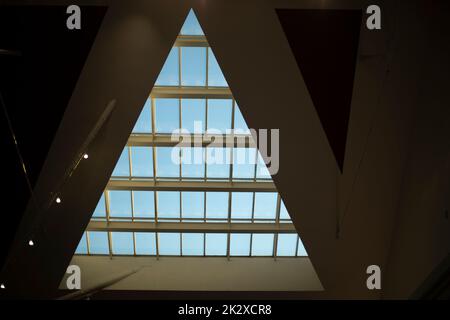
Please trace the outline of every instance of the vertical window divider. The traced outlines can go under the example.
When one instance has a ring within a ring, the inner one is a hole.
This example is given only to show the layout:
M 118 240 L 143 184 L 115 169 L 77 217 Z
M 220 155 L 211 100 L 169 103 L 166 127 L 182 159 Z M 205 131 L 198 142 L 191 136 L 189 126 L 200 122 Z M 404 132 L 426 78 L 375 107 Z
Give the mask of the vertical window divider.
M 178 51 L 178 76 L 179 82 L 178 80 L 178 85 L 181 89 L 182 85 L 182 70 L 181 72 L 182 66 L 182 62 L 181 54 L 182 56 L 182 51 L 180 46 L 177 47 Z
M 229 198 L 228 201 L 228 222 L 229 230 L 227 234 L 227 256 L 228 262 L 230 259 L 230 249 L 231 225 L 231 215 L 232 197 L 232 193 L 231 191 L 227 193 Z
M 299 235 L 297 238 L 295 253 L 295 256 L 298 257 L 298 250 L 300 239 Z
M 155 236 L 156 252 L 156 259 L 159 260 L 159 232 L 155 232 Z
M 89 235 L 89 231 L 86 231 L 86 239 L 87 251 L 87 255 L 90 255 L 90 244 Z
M 254 223 L 254 217 L 255 205 L 255 201 L 256 195 L 255 197 L 255 192 L 253 192 L 252 197 L 252 211 L 251 222 Z
M 152 148 L 153 170 L 153 178 L 155 186 L 156 186 L 157 182 L 157 178 L 156 169 L 157 165 L 156 158 L 156 149 L 154 141 L 155 141 L 155 134 L 156 130 L 155 115 L 156 114 L 155 109 L 155 102 L 153 97 L 151 97 L 151 101 L 152 123 L 152 133 L 153 141 Z M 154 201 L 154 208 L 155 224 L 159 223 L 158 222 L 158 216 L 157 195 L 157 191 L 155 190 L 153 191 Z
M 110 259 L 112 259 L 113 252 L 112 251 L 112 236 L 110 231 L 107 232 L 108 236 L 108 240 L 109 254 Z
M 136 256 L 136 241 L 135 232 L 132 232 L 133 240 L 133 255 Z
M 206 66 L 205 71 L 206 69 L 206 76 L 205 78 L 206 82 L 205 82 L 207 89 L 209 86 L 209 76 L 208 78 L 209 70 L 209 47 L 207 46 L 205 47 L 206 51 Z
M 179 181 L 182 181 L 182 147 L 179 147 L 178 153 L 179 157 Z M 182 109 L 181 98 L 178 99 L 179 103 L 179 126 L 180 132 L 181 134 L 182 124 Z M 180 213 L 181 215 L 181 210 Z
M 253 233 L 251 233 L 250 236 L 250 244 L 249 253 L 249 257 L 253 256 L 252 255 L 252 247 L 253 237 Z
M 231 122 L 231 134 L 232 144 L 230 152 L 231 161 L 230 162 L 230 167 L 229 178 L 232 183 L 233 180 L 233 174 L 234 154 L 234 145 L 235 141 L 234 136 L 234 128 L 235 122 L 234 124 L 235 105 L 235 101 L 236 100 L 232 99 L 232 103 Z M 227 146 L 227 136 L 225 133 L 225 149 Z
M 183 252 L 182 239 L 183 233 L 180 232 L 180 256 L 183 256 Z
M 281 197 L 279 193 L 277 195 L 276 213 L 276 217 L 275 222 L 278 227 L 279 225 L 280 218 L 281 202 Z M 274 240 L 273 253 L 274 259 L 276 262 L 277 258 L 277 251 L 278 237 L 279 233 L 278 232 L 274 234 Z
M 208 123 L 208 108 L 209 110 L 208 103 L 208 98 L 206 98 L 205 101 L 205 132 L 203 136 L 202 141 L 206 140 L 205 137 L 207 135 Z M 207 179 L 207 159 L 208 159 L 207 155 L 208 149 L 207 145 L 205 145 L 204 150 L 204 181 L 208 180 Z M 205 196 L 206 198 L 206 195 Z

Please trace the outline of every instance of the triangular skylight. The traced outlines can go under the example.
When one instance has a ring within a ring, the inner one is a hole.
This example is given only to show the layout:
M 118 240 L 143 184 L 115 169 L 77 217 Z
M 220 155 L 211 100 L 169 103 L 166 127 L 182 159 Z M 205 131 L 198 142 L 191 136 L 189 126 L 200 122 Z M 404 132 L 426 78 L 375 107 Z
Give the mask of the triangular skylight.
M 149 256 L 158 259 L 166 257 L 179 257 L 180 261 L 186 257 L 222 257 L 225 261 L 236 258 L 271 257 L 275 260 L 284 257 L 296 259 L 307 255 L 284 204 L 258 151 L 251 143 L 240 147 L 233 146 L 225 147 L 214 144 L 208 145 L 208 134 L 218 129 L 227 139 L 231 132 L 252 142 L 249 129 L 231 92 L 193 11 L 191 10 L 134 127 L 132 132 L 76 251 L 76 255 Z M 173 131 L 180 128 L 187 130 L 194 136 L 201 136 L 200 145 L 179 147 L 171 138 Z M 233 159 L 235 163 L 208 163 L 209 158 L 219 159 L 219 155 Z M 181 163 L 174 162 L 172 156 L 180 154 Z M 236 161 L 238 155 L 245 156 L 246 162 Z

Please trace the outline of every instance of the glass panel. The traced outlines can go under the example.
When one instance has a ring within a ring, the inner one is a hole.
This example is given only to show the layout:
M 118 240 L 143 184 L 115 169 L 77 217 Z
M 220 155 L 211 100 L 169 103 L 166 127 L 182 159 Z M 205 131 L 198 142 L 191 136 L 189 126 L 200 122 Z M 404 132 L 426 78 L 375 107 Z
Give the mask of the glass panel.
M 106 217 L 105 200 L 103 192 L 102 195 L 95 209 L 92 217 L 97 218 L 103 217 L 104 218 Z
M 296 254 L 296 248 L 298 236 L 297 234 L 278 234 L 277 249 L 277 256 L 295 256 Z
M 187 178 L 205 178 L 205 148 L 197 147 L 192 148 L 186 147 L 181 147 L 182 155 L 182 177 Z
M 182 218 L 204 218 L 204 192 L 182 192 Z
M 154 203 L 154 191 L 133 191 L 134 214 L 134 218 L 154 218 L 155 216 L 154 212 L 155 208 Z
M 103 232 L 91 231 L 88 233 L 89 239 L 89 246 L 90 254 L 109 254 L 108 236 L 106 232 Z
M 157 204 L 158 208 L 158 218 L 180 218 L 180 192 L 176 191 L 158 191 L 157 194 L 158 200 Z
M 246 122 L 238 106 L 235 101 L 235 110 L 234 117 L 235 115 L 234 122 L 234 132 L 237 134 L 250 134 L 250 131 Z
M 179 99 L 167 98 L 159 98 L 154 100 L 155 104 L 155 119 L 156 133 L 160 133 L 171 134 L 175 130 L 180 129 L 179 116 Z
M 302 242 L 300 238 L 298 238 L 299 244 L 298 242 L 297 256 L 308 256 L 305 248 L 304 247 Z
M 156 81 L 155 85 L 164 86 L 179 86 L 179 66 L 178 49 L 177 47 L 173 47 L 170 52 L 158 77 Z
M 75 254 L 87 254 L 87 246 L 86 233 L 84 232 L 80 241 L 75 252 Z
M 253 234 L 252 237 L 252 256 L 272 256 L 273 254 L 273 250 L 274 234 Z
M 147 99 L 142 111 L 134 127 L 132 132 L 135 133 L 144 133 L 149 134 L 152 132 L 152 128 L 151 107 L 151 99 Z
M 204 35 L 203 31 L 195 15 L 193 10 L 191 9 L 184 23 L 180 32 L 181 35 Z
M 207 174 L 207 178 L 217 178 L 230 179 L 230 169 L 231 149 L 229 148 L 207 147 L 206 150 Z
M 204 234 L 200 233 L 183 233 L 182 236 L 182 253 L 184 256 L 187 255 L 194 255 L 196 256 L 201 255 L 201 257 L 204 253 Z
M 250 242 L 251 234 L 231 234 L 230 243 L 230 255 L 233 256 L 249 256 L 250 254 Z
M 228 87 L 227 81 L 226 81 L 224 76 L 218 63 L 214 54 L 211 49 L 212 48 L 208 48 L 209 52 L 208 53 L 208 86 L 223 87 Z
M 256 148 L 233 148 L 233 178 L 249 179 L 253 179 L 255 176 Z
M 131 191 L 115 190 L 109 190 L 109 213 L 111 217 L 127 217 L 132 218 L 131 209 Z
M 275 192 L 255 192 L 255 198 L 254 219 L 276 219 L 276 214 L 277 198 L 278 194 Z
M 228 210 L 229 192 L 206 192 L 206 218 L 215 218 L 228 219 Z
M 227 251 L 227 234 L 223 233 L 207 233 L 206 236 L 206 250 L 205 254 L 208 256 L 222 256 L 226 255 Z
M 291 219 L 289 214 L 288 213 L 288 212 L 283 201 L 284 200 L 281 200 L 280 211 L 280 219 L 285 219 L 289 220 Z
M 142 232 L 138 232 L 134 234 L 136 235 L 135 236 L 136 254 L 141 255 L 156 255 L 156 242 L 155 233 L 151 232 L 152 233 Z
M 180 173 L 180 168 L 179 161 L 180 163 L 179 152 L 179 148 L 173 147 L 156 147 L 156 157 L 157 161 L 156 170 L 157 177 L 179 177 Z
M 207 116 L 208 130 L 219 130 L 221 134 L 225 134 L 227 129 L 231 129 L 232 104 L 232 99 L 208 99 L 208 114 Z
M 132 255 L 134 254 L 133 243 L 133 234 L 130 232 L 111 232 L 112 242 L 112 248 L 113 254 L 122 255 Z
M 206 47 L 181 47 L 181 82 L 182 86 L 206 86 Z
M 179 256 L 180 254 L 180 234 L 178 233 L 158 233 L 158 238 L 159 254 L 162 255 L 175 255 Z
M 129 164 L 129 158 L 128 149 L 129 148 L 125 147 L 121 154 L 119 159 L 111 176 L 115 176 L 120 177 L 124 176 L 128 177 L 130 175 Z
M 139 177 L 153 177 L 153 157 L 152 152 L 153 152 L 151 147 L 131 147 L 132 171 L 132 176 Z
M 205 129 L 206 115 L 206 99 L 181 99 L 182 113 L 182 128 L 188 130 L 190 134 L 197 134 L 204 133 Z
M 260 153 L 258 151 L 258 157 L 257 172 L 256 177 L 259 179 L 270 179 L 272 178 L 269 171 L 268 170 Z
M 231 219 L 251 219 L 252 217 L 253 196 L 253 192 L 233 192 L 232 195 Z

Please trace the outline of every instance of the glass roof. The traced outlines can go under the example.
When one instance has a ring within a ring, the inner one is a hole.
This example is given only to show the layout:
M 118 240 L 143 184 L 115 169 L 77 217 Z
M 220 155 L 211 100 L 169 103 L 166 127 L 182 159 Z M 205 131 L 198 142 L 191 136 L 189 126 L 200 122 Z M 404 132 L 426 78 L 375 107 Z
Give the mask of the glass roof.
M 149 96 L 122 152 L 76 251 L 79 255 L 186 256 L 258 257 L 291 257 L 308 256 L 293 225 L 285 205 L 275 187 L 261 155 L 252 143 L 253 139 L 239 107 L 233 97 L 216 58 L 207 41 L 195 15 L 191 10 Z M 173 139 L 173 132 L 184 132 L 189 135 L 201 137 L 199 144 L 191 143 L 179 144 L 180 140 Z M 208 136 L 221 134 L 232 144 L 211 142 Z M 244 144 L 236 144 L 235 137 L 243 137 Z

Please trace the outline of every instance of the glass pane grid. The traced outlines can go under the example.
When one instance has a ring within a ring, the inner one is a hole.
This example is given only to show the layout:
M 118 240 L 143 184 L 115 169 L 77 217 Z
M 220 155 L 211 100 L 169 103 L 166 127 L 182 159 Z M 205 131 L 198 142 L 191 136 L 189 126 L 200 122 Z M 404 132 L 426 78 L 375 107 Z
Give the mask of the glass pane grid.
M 120 155 L 111 177 L 112 181 L 146 182 L 153 181 L 156 187 L 158 182 L 230 182 L 272 183 L 272 179 L 258 150 L 248 142 L 242 146 L 235 144 L 233 134 L 242 135 L 250 141 L 251 137 L 249 128 L 239 107 L 233 97 L 218 99 L 208 92 L 208 88 L 230 89 L 214 53 L 209 46 L 192 9 L 188 15 L 175 45 L 169 53 L 155 85 L 157 89 L 178 90 L 176 94 L 164 95 L 152 92 L 146 101 L 133 129 L 128 143 Z M 194 190 L 161 191 L 157 189 L 135 190 L 132 186 L 131 190 L 105 190 L 90 220 L 97 223 L 148 223 L 149 230 L 125 230 L 85 231 L 75 254 L 100 255 L 164 256 L 221 257 L 296 257 L 308 256 L 297 233 L 264 232 L 264 227 L 271 224 L 277 227 L 293 224 L 283 201 L 277 192 L 263 192 L 250 188 L 248 192 L 222 191 L 208 191 L 207 187 Z M 201 145 L 179 146 L 167 142 L 173 133 L 200 137 Z M 181 224 L 213 224 L 223 229 L 212 231 L 185 232 Z M 233 137 L 233 144 L 224 146 L 209 145 L 205 142 L 216 136 L 227 138 Z M 254 232 L 240 233 L 230 231 L 235 224 L 248 224 Z M 172 224 L 171 231 L 160 231 L 155 227 L 160 223 Z M 206 93 L 194 98 L 183 93 L 194 89 Z
M 229 252 L 229 257 L 296 257 L 307 256 L 306 252 L 297 233 L 231 233 L 159 232 L 124 232 L 118 231 L 110 232 L 111 250 L 108 246 L 108 233 L 101 231 L 87 231 L 83 235 L 75 253 L 77 255 L 103 255 L 138 256 L 157 256 L 156 252 L 159 251 L 159 256 L 226 257 Z M 278 238 L 275 252 L 273 239 Z

